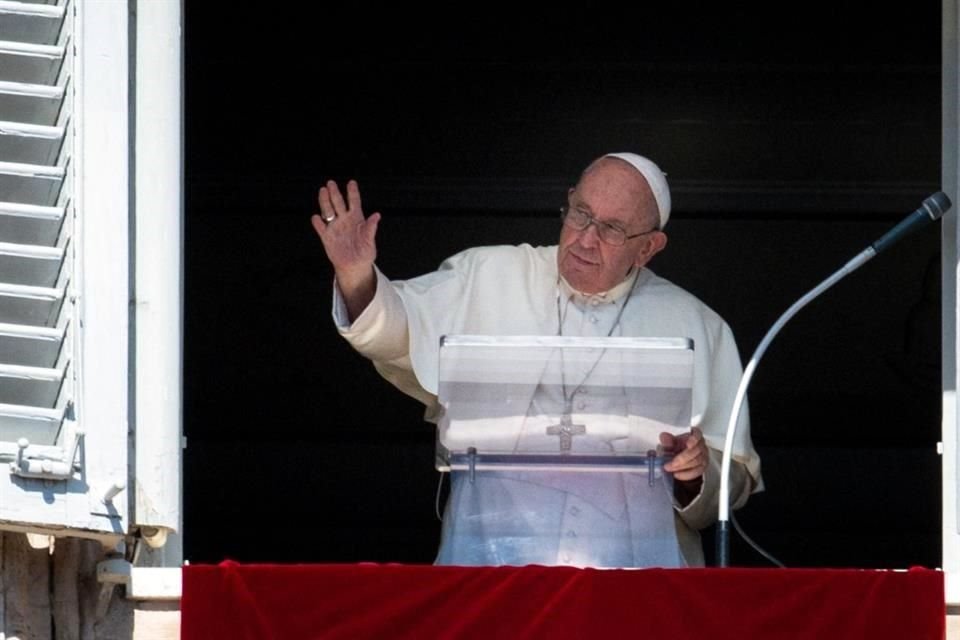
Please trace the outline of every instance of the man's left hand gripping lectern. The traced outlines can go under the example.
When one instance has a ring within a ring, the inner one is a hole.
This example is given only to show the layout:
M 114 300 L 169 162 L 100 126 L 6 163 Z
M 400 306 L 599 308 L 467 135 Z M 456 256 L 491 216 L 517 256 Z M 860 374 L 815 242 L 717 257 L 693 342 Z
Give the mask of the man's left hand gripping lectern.
M 650 557 L 653 564 L 671 566 L 660 558 L 676 555 L 671 478 L 662 469 L 667 459 L 659 452 L 659 433 L 687 433 L 691 424 L 693 373 L 693 343 L 687 338 L 672 338 L 476 336 L 443 336 L 440 348 L 438 399 L 442 408 L 437 431 L 436 463 L 439 470 L 461 472 L 455 481 L 466 482 L 475 503 L 494 502 L 525 503 L 525 512 L 502 523 L 471 519 L 483 530 L 466 535 L 476 539 L 477 548 L 488 548 L 492 538 L 524 539 L 528 549 L 557 534 L 545 502 L 557 493 L 582 499 L 584 507 L 608 512 L 621 510 L 631 539 L 667 546 L 660 555 L 639 549 L 626 555 Z M 610 494 L 621 496 L 615 505 Z

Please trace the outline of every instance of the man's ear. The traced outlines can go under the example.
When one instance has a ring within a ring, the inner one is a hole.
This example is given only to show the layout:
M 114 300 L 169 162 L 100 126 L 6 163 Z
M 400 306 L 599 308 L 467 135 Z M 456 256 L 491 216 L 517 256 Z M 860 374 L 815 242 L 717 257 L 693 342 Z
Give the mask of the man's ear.
M 656 231 L 649 234 L 638 251 L 634 264 L 639 268 L 645 266 L 652 258 L 666 247 L 668 240 L 667 235 L 661 231 Z

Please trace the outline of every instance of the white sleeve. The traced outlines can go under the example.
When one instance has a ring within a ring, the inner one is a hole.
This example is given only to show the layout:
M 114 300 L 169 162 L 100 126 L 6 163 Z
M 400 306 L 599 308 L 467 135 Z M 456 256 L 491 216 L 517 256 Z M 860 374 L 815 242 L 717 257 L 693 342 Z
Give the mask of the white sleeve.
M 345 302 L 335 280 L 333 290 L 332 316 L 339 333 L 361 354 L 376 362 L 388 362 L 409 356 L 408 323 L 403 303 L 388 279 L 375 266 L 375 272 L 377 280 L 374 298 L 357 318 L 351 324 Z
M 403 392 L 428 406 L 428 417 L 435 413 L 436 397 L 423 389 L 414 373 L 409 352 L 409 325 L 404 305 L 393 284 L 375 267 L 377 282 L 374 298 L 357 318 L 351 323 L 342 294 L 334 281 L 332 315 L 338 331 L 356 351 L 372 361 L 379 374 Z
M 697 530 L 702 529 L 716 522 L 718 517 L 720 472 L 722 452 L 709 448 L 709 460 L 707 469 L 704 474 L 700 492 L 688 505 L 682 507 L 674 501 L 674 506 L 681 519 L 691 528 Z M 730 485 L 730 507 L 735 510 L 745 505 L 755 485 L 744 464 L 734 461 L 731 466 Z

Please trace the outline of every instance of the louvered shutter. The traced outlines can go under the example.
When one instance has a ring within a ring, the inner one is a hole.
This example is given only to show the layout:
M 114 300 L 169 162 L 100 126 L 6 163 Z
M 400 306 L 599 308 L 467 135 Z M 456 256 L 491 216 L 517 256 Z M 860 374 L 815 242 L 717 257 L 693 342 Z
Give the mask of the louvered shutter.
M 127 3 L 13 2 L 0 0 L 0 464 L 0 528 L 117 539 L 127 528 L 127 393 L 129 258 L 128 228 Z
M 73 102 L 65 99 L 72 68 L 66 55 L 71 33 L 64 6 L 0 1 L 0 439 L 8 456 L 13 444 L 21 463 L 10 470 L 19 475 L 30 475 L 30 454 L 40 457 L 40 447 L 63 446 L 77 431 L 71 419 L 74 397 L 72 326 L 72 304 L 64 304 L 73 285 L 72 223 L 64 214 L 70 203 L 70 189 L 63 188 L 72 149 L 65 142 Z M 43 453 L 56 459 L 58 452 L 47 448 Z

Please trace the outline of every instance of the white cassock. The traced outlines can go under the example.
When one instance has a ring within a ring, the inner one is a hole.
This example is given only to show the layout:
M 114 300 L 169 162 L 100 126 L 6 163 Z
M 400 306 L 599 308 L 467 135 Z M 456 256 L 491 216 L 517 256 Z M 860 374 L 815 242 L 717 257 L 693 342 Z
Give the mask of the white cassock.
M 440 337 L 444 335 L 558 335 L 562 318 L 562 334 L 691 338 L 695 346 L 692 424 L 702 429 L 711 453 L 700 494 L 684 507 L 674 504 L 675 539 L 651 544 L 641 523 L 650 518 L 650 500 L 637 497 L 645 477 L 627 473 L 482 472 L 473 483 L 454 473 L 437 563 L 467 565 L 520 565 L 531 564 L 609 567 L 703 566 L 703 555 L 698 531 L 716 520 L 721 453 L 726 429 L 741 374 L 740 358 L 730 329 L 719 316 L 691 294 L 644 269 L 603 295 L 584 296 L 571 291 L 557 276 L 557 248 L 522 245 L 473 248 L 447 259 L 437 271 L 406 281 L 391 282 L 379 272 L 375 299 L 351 325 L 338 291 L 334 295 L 334 319 L 342 335 L 394 385 L 426 405 L 426 420 L 436 421 Z M 746 406 L 737 429 L 731 478 L 731 504 L 734 509 L 745 503 L 751 491 L 762 488 L 759 459 L 750 438 Z

